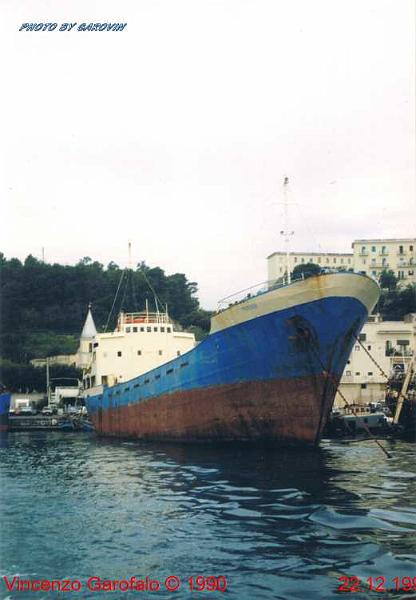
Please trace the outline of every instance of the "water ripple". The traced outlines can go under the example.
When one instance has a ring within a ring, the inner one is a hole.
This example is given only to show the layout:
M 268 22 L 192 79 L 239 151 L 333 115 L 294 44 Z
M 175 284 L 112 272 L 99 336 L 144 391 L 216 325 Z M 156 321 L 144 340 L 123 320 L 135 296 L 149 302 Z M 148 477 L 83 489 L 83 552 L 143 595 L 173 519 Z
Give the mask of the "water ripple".
M 221 448 L 106 441 L 88 435 L 31 433 L 9 434 L 1 446 L 1 531 L 9 533 L 0 537 L 1 574 L 35 579 L 73 577 L 84 584 L 91 575 L 112 579 L 146 575 L 162 579 L 173 573 L 182 579 L 181 599 L 194 597 L 186 588 L 186 578 L 192 575 L 225 575 L 228 579 L 227 599 L 328 598 L 335 596 L 340 576 L 393 578 L 413 575 L 415 556 L 416 511 L 413 505 L 416 492 L 416 468 L 411 444 L 393 443 L 389 460 L 372 444 L 350 445 L 325 442 L 318 451 L 301 452 L 239 447 Z M 33 593 L 8 593 L 3 581 L 2 598 L 33 598 Z M 354 600 L 377 597 L 366 588 L 354 596 Z M 83 591 L 82 598 L 98 598 L 106 593 Z M 172 594 L 163 591 L 152 596 L 171 599 Z M 47 592 L 35 598 L 53 599 L 57 595 Z M 122 598 L 136 598 L 138 593 L 126 592 Z M 218 592 L 209 598 L 223 597 Z M 82 596 L 73 592 L 70 598 Z

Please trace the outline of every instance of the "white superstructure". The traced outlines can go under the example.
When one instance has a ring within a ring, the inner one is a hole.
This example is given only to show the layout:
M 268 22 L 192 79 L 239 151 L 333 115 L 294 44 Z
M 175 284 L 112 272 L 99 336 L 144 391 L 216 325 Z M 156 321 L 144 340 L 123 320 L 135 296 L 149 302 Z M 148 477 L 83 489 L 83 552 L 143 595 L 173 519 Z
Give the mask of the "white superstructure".
M 106 385 L 111 386 L 117 383 L 129 380 L 167 362 L 172 359 L 192 349 L 195 345 L 195 338 L 193 334 L 177 330 L 169 317 L 166 313 L 152 313 L 147 312 L 120 313 L 115 331 L 106 333 L 98 333 L 91 339 L 88 365 L 84 370 L 84 388 L 88 389 Z

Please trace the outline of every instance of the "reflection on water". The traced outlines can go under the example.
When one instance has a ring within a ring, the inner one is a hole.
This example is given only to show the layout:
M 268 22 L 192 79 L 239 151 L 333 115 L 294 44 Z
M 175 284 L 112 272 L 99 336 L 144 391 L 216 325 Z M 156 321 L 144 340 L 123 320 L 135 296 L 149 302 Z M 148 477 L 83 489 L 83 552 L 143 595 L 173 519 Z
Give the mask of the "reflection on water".
M 170 598 L 191 598 L 184 584 L 190 575 L 226 575 L 228 583 L 227 599 L 336 598 L 337 578 L 345 574 L 362 578 L 385 576 L 389 583 L 394 577 L 415 576 L 416 512 L 414 506 L 416 479 L 413 445 L 400 442 L 391 445 L 392 458 L 388 459 L 370 441 L 363 444 L 323 443 L 319 450 L 299 452 L 265 448 L 194 446 L 113 442 L 82 434 L 32 432 L 11 434 L 1 441 L 1 575 L 35 579 L 80 579 L 84 584 L 91 575 L 111 579 L 150 576 L 164 580 L 168 575 L 178 575 L 183 581 L 182 592 L 145 594 L 141 597 Z M 53 592 L 9 593 L 1 581 L 1 598 L 61 598 Z M 353 594 L 353 599 L 389 597 L 365 591 Z M 98 598 L 105 593 L 83 591 L 69 597 Z M 139 592 L 116 593 L 109 597 L 137 598 Z M 222 598 L 224 593 L 208 593 L 209 598 Z

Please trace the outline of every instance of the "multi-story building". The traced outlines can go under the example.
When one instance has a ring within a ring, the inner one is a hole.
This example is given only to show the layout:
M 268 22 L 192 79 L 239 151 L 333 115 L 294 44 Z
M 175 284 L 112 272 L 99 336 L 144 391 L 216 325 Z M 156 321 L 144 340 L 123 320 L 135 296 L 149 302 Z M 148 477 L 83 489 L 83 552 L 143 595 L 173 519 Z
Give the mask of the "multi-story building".
M 383 400 L 388 377 L 406 373 L 410 362 L 416 351 L 416 314 L 408 314 L 403 321 L 382 321 L 379 315 L 372 315 L 364 326 L 357 342 L 354 346 L 341 379 L 340 390 L 349 403 L 365 403 Z M 337 394 L 334 406 L 343 407 L 344 403 L 341 396 Z
M 342 270 L 350 270 L 363 273 L 378 279 L 383 271 L 392 271 L 399 281 L 399 285 L 406 285 L 410 283 L 416 283 L 416 238 L 404 238 L 400 239 L 369 239 L 355 240 L 352 244 L 353 253 L 329 253 L 309 252 L 305 253 L 293 252 L 289 254 L 289 263 L 291 271 L 299 264 L 314 263 L 319 265 L 323 268 Z M 287 269 L 287 257 L 285 252 L 275 252 L 268 257 L 268 281 L 275 281 L 285 276 Z
M 416 238 L 404 238 L 402 239 L 369 239 L 355 240 L 352 244 L 354 255 L 354 270 L 358 272 L 362 272 L 378 279 L 382 271 L 392 271 L 402 285 L 416 282 Z
M 299 264 L 315 263 L 319 265 L 323 268 L 337 269 L 342 270 L 353 270 L 353 254 L 345 253 L 346 254 L 334 253 L 322 253 L 310 252 L 306 253 L 294 252 L 289 254 L 289 261 L 291 272 Z M 267 258 L 268 262 L 268 281 L 274 281 L 285 276 L 287 269 L 287 256 L 285 252 L 275 252 Z

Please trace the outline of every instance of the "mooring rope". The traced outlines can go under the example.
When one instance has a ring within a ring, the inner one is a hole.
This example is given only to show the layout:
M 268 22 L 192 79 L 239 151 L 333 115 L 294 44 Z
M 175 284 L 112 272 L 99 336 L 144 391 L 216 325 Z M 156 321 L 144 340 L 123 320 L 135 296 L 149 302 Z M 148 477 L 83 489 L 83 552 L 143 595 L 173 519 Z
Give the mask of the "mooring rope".
M 324 377 L 328 377 L 332 380 L 336 387 L 336 391 L 341 397 L 345 404 L 352 412 L 354 416 L 359 417 L 353 406 L 351 406 L 339 388 L 340 380 L 338 382 L 335 378 L 326 368 L 322 361 L 316 348 L 312 344 L 311 347 L 315 354 L 322 368 L 322 372 Z M 365 422 L 363 421 L 363 426 L 368 434 L 370 439 L 376 443 L 388 458 L 393 457 L 375 437 L 370 430 Z

